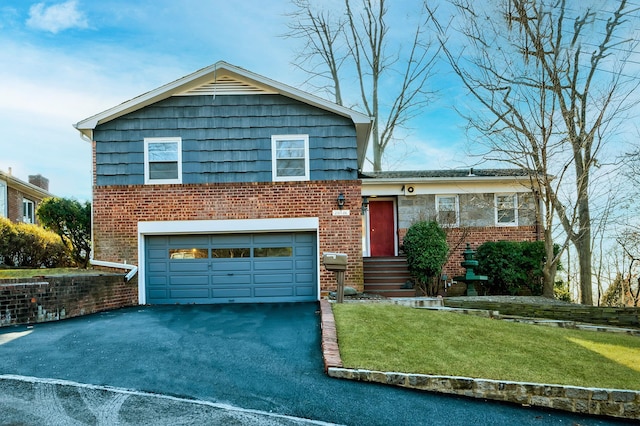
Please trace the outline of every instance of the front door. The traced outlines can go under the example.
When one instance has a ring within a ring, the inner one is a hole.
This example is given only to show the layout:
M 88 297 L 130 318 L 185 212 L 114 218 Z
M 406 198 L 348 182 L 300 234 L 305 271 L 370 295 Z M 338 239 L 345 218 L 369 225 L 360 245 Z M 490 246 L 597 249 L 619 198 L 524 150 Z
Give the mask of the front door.
M 391 200 L 383 200 L 375 201 L 371 200 L 369 204 L 370 242 L 370 254 L 372 257 L 389 256 L 395 256 L 395 225 L 394 202 Z

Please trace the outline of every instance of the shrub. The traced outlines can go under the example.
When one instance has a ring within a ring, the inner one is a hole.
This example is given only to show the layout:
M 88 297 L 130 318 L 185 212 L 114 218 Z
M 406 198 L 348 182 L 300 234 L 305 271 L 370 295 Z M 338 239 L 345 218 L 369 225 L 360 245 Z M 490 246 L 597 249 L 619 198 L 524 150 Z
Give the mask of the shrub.
M 416 280 L 420 290 L 427 295 L 434 295 L 438 292 L 439 278 L 443 267 L 446 262 L 449 248 L 446 239 L 446 234 L 440 227 L 437 222 L 431 221 L 421 221 L 414 224 L 408 229 L 403 241 L 404 249 L 407 259 L 409 270 Z
M 66 245 L 70 247 L 70 252 L 73 259 L 79 267 L 86 268 L 89 262 L 91 246 L 91 203 L 87 202 L 81 203 L 77 200 L 64 198 L 52 197 L 42 201 L 37 210 L 36 213 L 41 224 L 46 228 L 56 233 Z
M 48 267 L 62 267 L 70 265 L 69 249 L 55 233 L 48 231 L 37 225 L 20 223 L 15 225 L 3 217 L 0 221 L 0 259 L 8 266 L 35 268 Z
M 479 264 L 476 273 L 488 276 L 487 288 L 490 293 L 496 295 L 505 294 L 514 295 L 528 289 L 532 295 L 542 295 L 542 266 L 545 256 L 544 241 L 528 242 L 503 242 L 485 242 L 478 249 L 475 257 Z

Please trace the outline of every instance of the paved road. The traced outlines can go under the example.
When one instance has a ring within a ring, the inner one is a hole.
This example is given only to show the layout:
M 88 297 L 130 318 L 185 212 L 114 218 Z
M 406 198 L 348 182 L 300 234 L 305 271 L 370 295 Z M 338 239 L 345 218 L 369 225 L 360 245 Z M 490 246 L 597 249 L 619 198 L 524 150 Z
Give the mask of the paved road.
M 323 374 L 317 303 L 302 304 L 250 305 L 214 305 L 162 306 L 130 308 L 52 323 L 34 325 L 32 329 L 17 327 L 0 329 L 0 374 L 65 380 L 79 383 L 128 389 L 176 398 L 153 399 L 151 395 L 108 390 L 91 387 L 77 389 L 73 384 L 53 382 L 35 383 L 23 382 L 24 393 L 7 391 L 17 386 L 0 387 L 0 414 L 9 408 L 19 413 L 12 421 L 16 425 L 20 414 L 29 414 L 30 406 L 17 404 L 22 398 L 31 401 L 34 414 L 53 411 L 70 417 L 68 424 L 110 423 L 98 420 L 117 411 L 124 424 L 153 424 L 160 413 L 172 424 L 195 424 L 187 398 L 202 401 L 196 404 L 210 423 L 257 424 L 257 417 L 267 424 L 299 424 L 287 417 L 269 417 L 269 413 L 338 424 L 357 425 L 470 425 L 597 425 L 620 424 L 613 421 L 478 400 L 428 393 L 380 385 L 331 379 Z M 214 415 L 223 415 L 220 404 L 243 408 L 231 410 L 226 421 L 218 420 Z M 79 409 L 69 402 L 76 400 L 92 408 Z M 40 424 L 26 418 L 23 424 Z

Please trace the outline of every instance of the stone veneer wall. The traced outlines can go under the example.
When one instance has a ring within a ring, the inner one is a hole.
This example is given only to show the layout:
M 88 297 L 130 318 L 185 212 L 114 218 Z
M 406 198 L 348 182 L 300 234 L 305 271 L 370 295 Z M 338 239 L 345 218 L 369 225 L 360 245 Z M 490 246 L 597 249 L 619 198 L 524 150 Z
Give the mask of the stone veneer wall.
M 362 257 L 361 181 L 337 181 L 267 182 L 210 184 L 105 186 L 94 186 L 93 199 L 93 215 L 94 251 L 96 259 L 137 264 L 138 236 L 138 221 L 171 221 L 204 220 L 293 218 L 319 217 L 319 257 L 324 252 L 339 252 L 347 254 L 349 263 L 344 284 L 362 290 L 363 284 Z M 320 291 L 336 290 L 334 273 L 320 267 Z M 337 200 L 339 193 L 343 193 L 346 199 L 344 210 L 350 210 L 349 216 L 333 216 L 332 211 L 338 209 Z
M 90 275 L 44 277 L 40 277 L 29 279 L 6 279 L 0 280 L 0 326 L 51 321 L 84 315 L 107 310 L 137 305 L 138 301 L 137 277 L 126 283 L 123 275 L 116 274 L 104 275 Z
M 463 377 L 441 376 L 418 374 L 411 374 L 330 367 L 327 372 L 330 377 L 386 384 L 421 390 L 508 402 L 525 405 L 556 409 L 582 414 L 599 415 L 629 419 L 640 420 L 640 391 L 590 388 L 544 384 L 492 380 Z

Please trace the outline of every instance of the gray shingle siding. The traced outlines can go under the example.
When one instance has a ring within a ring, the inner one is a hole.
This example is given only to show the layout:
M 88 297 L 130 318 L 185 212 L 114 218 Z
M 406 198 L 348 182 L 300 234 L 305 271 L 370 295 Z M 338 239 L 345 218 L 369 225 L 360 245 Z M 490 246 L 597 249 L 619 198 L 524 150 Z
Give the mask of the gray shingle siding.
M 309 134 L 310 180 L 341 180 L 357 179 L 357 158 L 355 129 L 351 120 L 280 95 L 235 95 L 231 96 L 194 96 L 172 97 L 98 126 L 93 133 L 96 144 L 96 173 L 97 185 L 144 184 L 144 137 L 182 137 L 183 184 L 272 181 L 271 135 Z

